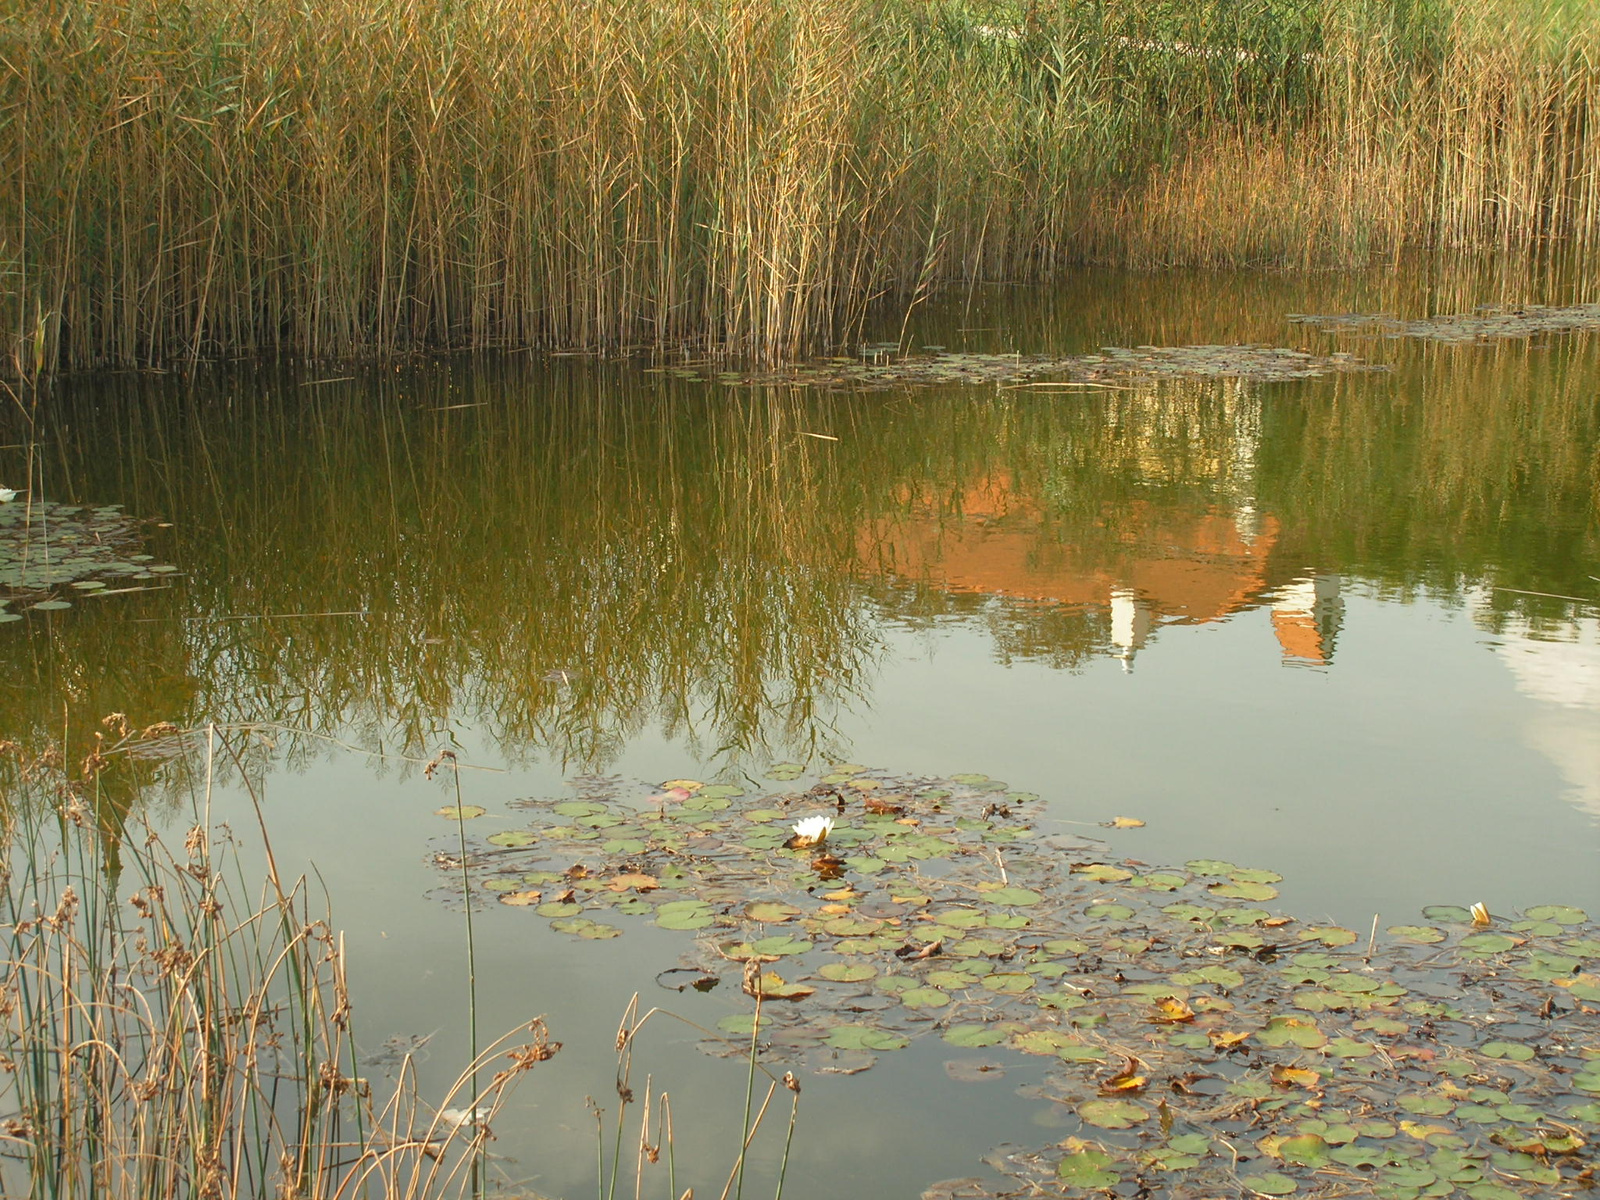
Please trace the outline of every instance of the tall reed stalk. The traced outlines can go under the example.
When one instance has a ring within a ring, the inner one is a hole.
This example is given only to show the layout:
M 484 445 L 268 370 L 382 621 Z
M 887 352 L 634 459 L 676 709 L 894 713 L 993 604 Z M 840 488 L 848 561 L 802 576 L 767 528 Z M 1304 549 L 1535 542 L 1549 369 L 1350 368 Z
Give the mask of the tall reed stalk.
M 239 0 L 0 0 L 0 279 L 0 321 L 9 369 L 25 374 L 266 352 L 325 357 L 426 346 L 702 347 L 774 358 L 845 335 L 878 297 L 909 301 L 950 280 L 1039 277 L 1064 262 L 1347 264 L 1413 245 L 1590 251 L 1600 222 L 1594 107 L 1600 80 L 1600 17 L 1591 6 L 1548 0 L 1431 0 L 1391 5 L 1355 0 L 1205 0 L 1177 7 L 1126 0 L 1068 0 L 1056 6 L 860 0 L 381 0 L 265 5 Z
M 0 1192 L 60 1200 L 267 1196 L 419 1198 L 461 1193 L 472 1183 L 489 1123 L 514 1077 L 556 1052 L 539 1020 L 517 1032 L 526 1042 L 498 1041 L 474 1061 L 434 1111 L 422 1103 L 409 1062 L 387 1097 L 357 1072 L 343 939 L 311 911 L 303 887 L 282 885 L 269 856 L 268 885 L 253 906 L 234 850 L 199 815 L 176 851 L 150 826 L 110 817 L 94 804 L 93 781 L 104 762 L 87 761 L 81 778 L 70 778 L 54 752 L 14 765 L 7 795 L 0 939 Z M 486 1109 L 463 1118 L 453 1109 L 469 1091 Z M 475 1074 L 492 1066 L 496 1072 L 479 1097 Z

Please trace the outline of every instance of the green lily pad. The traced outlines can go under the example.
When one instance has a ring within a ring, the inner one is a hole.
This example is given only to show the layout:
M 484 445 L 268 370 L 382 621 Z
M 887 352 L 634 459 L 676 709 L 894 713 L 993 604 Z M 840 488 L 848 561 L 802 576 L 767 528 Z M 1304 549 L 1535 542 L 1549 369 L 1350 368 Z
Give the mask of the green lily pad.
M 1085 1123 L 1108 1129 L 1126 1129 L 1147 1119 L 1151 1113 L 1145 1107 L 1132 1101 L 1117 1099 L 1096 1099 L 1085 1102 L 1078 1107 L 1078 1114 Z
M 1268 884 L 1263 883 L 1227 881 L 1211 884 L 1208 889 L 1212 894 L 1227 898 L 1251 901 L 1260 901 L 1273 899 L 1279 895 L 1278 890 Z
M 788 956 L 802 954 L 811 949 L 813 945 L 811 941 L 787 935 L 777 935 L 756 940 L 751 944 L 756 952 L 763 955 Z
M 935 1008 L 947 1006 L 950 1002 L 950 997 L 944 992 L 934 987 L 917 987 L 900 992 L 900 1000 L 906 1007 L 914 1009 Z
M 751 920 L 761 923 L 777 923 L 787 921 L 799 916 L 802 910 L 790 904 L 771 900 L 750 902 L 745 909 L 745 915 Z
M 686 931 L 704 928 L 712 924 L 715 918 L 709 905 L 702 901 L 694 900 L 680 900 L 662 904 L 657 909 L 656 924 L 663 929 Z
M 867 1025 L 855 1024 L 844 1024 L 831 1027 L 826 1039 L 828 1045 L 845 1050 L 865 1050 L 877 1052 L 886 1052 L 901 1049 L 909 1044 L 909 1038 Z
M 1481 1050 L 1487 1057 L 1522 1062 L 1528 1061 L 1535 1057 L 1535 1049 L 1525 1044 L 1502 1041 L 1489 1041 L 1482 1046 Z
M 1305 1049 L 1317 1049 L 1327 1044 L 1327 1038 L 1313 1021 L 1284 1016 L 1277 1016 L 1270 1019 L 1266 1027 L 1254 1035 L 1256 1040 L 1265 1045 L 1277 1047 L 1294 1045 Z
M 1294 1180 L 1280 1173 L 1273 1172 L 1265 1174 L 1242 1176 L 1239 1183 L 1251 1191 L 1261 1195 L 1272 1196 L 1284 1196 L 1292 1194 L 1297 1190 L 1298 1186 Z
M 1446 935 L 1440 930 L 1431 926 L 1398 925 L 1388 927 L 1387 933 L 1404 940 L 1420 944 L 1436 944 L 1445 940 Z
M 994 904 L 1006 906 L 1030 906 L 1038 904 L 1044 897 L 1039 893 L 1026 888 L 1007 886 L 983 893 L 983 899 Z
M 979 1048 L 995 1045 L 1005 1041 L 1007 1036 L 1005 1032 L 990 1025 L 980 1024 L 964 1024 L 951 1027 L 944 1032 L 943 1039 L 951 1045 L 969 1048 Z
M 818 969 L 817 974 L 822 978 L 837 982 L 862 982 L 874 978 L 878 973 L 877 968 L 866 964 L 838 962 L 825 964 Z
M 1016 995 L 1031 989 L 1035 986 L 1035 978 L 1026 974 L 1005 972 L 987 975 L 981 981 L 982 986 L 990 991 Z
M 1554 923 L 1561 926 L 1568 926 L 1582 924 L 1588 920 L 1588 915 L 1584 910 L 1572 907 L 1559 905 L 1541 905 L 1525 910 L 1524 916 L 1534 920 Z
M 488 810 L 480 805 L 459 805 L 461 806 L 451 805 L 437 809 L 435 814 L 450 820 L 462 820 L 473 819 L 484 816 Z
M 1279 1154 L 1285 1162 L 1318 1169 L 1329 1161 L 1330 1146 L 1322 1137 L 1315 1134 L 1305 1134 L 1284 1139 L 1278 1146 Z
M 1121 1176 L 1107 1169 L 1114 1161 L 1109 1154 L 1097 1149 L 1087 1148 L 1068 1153 L 1057 1166 L 1057 1177 L 1064 1184 L 1071 1187 L 1091 1189 L 1103 1189 L 1112 1187 L 1120 1182 Z

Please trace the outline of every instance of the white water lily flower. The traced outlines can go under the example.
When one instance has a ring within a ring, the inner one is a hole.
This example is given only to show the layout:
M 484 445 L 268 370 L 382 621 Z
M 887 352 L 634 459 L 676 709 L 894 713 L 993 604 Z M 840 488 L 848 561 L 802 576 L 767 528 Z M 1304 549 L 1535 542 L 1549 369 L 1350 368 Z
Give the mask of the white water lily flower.
M 834 818 L 825 814 L 805 818 L 795 824 L 792 828 L 800 845 L 805 846 L 819 845 L 826 840 L 834 825 Z
M 15 499 L 19 492 L 15 489 L 0 487 L 0 503 L 7 503 Z

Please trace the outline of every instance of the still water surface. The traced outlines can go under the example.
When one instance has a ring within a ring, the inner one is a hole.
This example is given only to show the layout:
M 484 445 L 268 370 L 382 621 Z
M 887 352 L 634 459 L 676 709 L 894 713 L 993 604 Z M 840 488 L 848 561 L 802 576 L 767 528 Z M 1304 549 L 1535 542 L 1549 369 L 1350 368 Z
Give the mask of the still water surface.
M 1393 369 L 1268 385 L 1200 381 L 1065 395 L 996 386 L 845 393 L 726 386 L 620 363 L 514 357 L 376 369 L 215 372 L 185 386 L 155 376 L 106 381 L 43 400 L 35 426 L 5 438 L 5 481 L 24 477 L 27 434 L 39 445 L 33 483 L 45 495 L 161 519 L 148 549 L 181 570 L 171 588 L 95 598 L 0 626 L 0 737 L 84 746 L 98 717 L 260 725 L 252 765 L 281 861 L 316 866 L 352 952 L 361 1039 L 434 1034 L 423 1070 L 435 1086 L 456 1075 L 465 1047 L 462 924 L 427 857 L 455 836 L 433 811 L 454 795 L 419 768 L 441 746 L 457 749 L 482 827 L 516 827 L 515 798 L 556 794 L 574 774 L 755 781 L 772 761 L 857 762 L 915 774 L 986 773 L 1042 795 L 1049 826 L 1108 838 L 1118 854 L 1160 864 L 1210 856 L 1281 871 L 1284 909 L 1357 927 L 1408 921 L 1428 902 L 1600 906 L 1600 338 L 1585 333 L 1458 346 L 1327 335 L 1284 321 L 1288 312 L 1451 312 L 1481 301 L 1588 299 L 1556 284 L 1417 272 L 1356 277 L 1083 275 L 1051 293 L 989 293 L 912 314 L 909 342 L 985 351 L 1072 352 L 1108 345 L 1250 342 L 1352 351 Z M 611 1034 L 632 991 L 706 1023 L 741 1007 L 737 997 L 662 992 L 653 976 L 676 962 L 687 937 L 642 926 L 604 944 L 561 939 L 528 911 L 489 906 L 478 923 L 479 1028 L 497 1032 L 542 1011 L 568 1049 L 526 1081 L 498 1134 L 503 1174 L 551 1195 L 593 1188 L 593 1126 L 582 1097 L 610 1104 Z M 1034 1076 L 1025 1062 L 1003 1080 L 951 1082 L 935 1039 L 856 1077 L 808 1079 L 788 1196 L 915 1196 L 933 1179 L 974 1174 L 993 1145 L 1050 1141 L 1051 1106 L 1015 1093 Z M 644 1067 L 674 1093 L 680 1161 L 731 1163 L 744 1075 L 663 1024 Z M 174 763 L 137 782 L 137 804 L 187 806 L 196 779 Z M 244 828 L 243 789 L 228 785 L 216 810 Z M 1145 820 L 1142 830 L 1093 829 L 1118 814 Z

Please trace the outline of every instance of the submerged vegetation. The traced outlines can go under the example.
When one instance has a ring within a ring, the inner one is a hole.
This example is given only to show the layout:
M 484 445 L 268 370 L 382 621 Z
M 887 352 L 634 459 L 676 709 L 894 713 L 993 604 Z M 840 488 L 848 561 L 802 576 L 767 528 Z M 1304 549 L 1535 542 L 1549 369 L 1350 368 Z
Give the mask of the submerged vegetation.
M 429 346 L 710 347 L 774 358 L 839 338 L 882 296 L 911 305 L 947 281 L 1042 277 L 1064 263 L 1352 265 L 1418 246 L 1588 253 L 1600 228 L 1600 183 L 1592 118 L 1600 91 L 1600 20 L 1591 6 L 1550 0 L 1249 0 L 1170 5 L 1131 0 L 1053 5 L 852 0 L 478 0 L 264 5 L 237 0 L 2 0 L 0 25 L 0 133 L 15 150 L 0 168 L 0 318 L 7 368 L 25 374 L 258 353 L 331 356 Z

